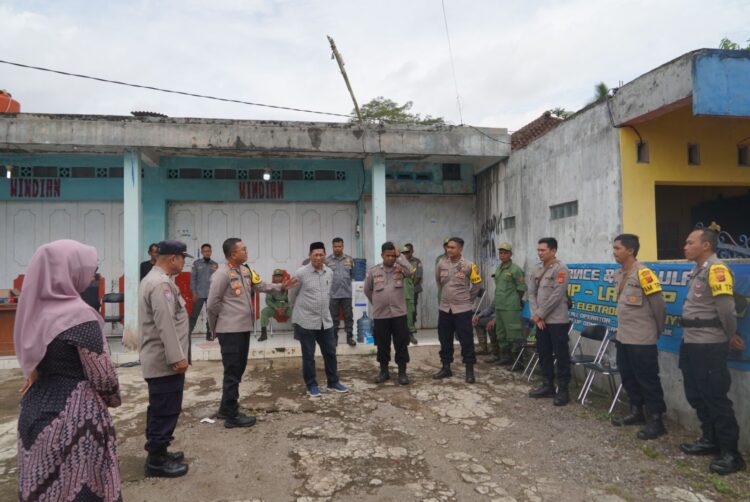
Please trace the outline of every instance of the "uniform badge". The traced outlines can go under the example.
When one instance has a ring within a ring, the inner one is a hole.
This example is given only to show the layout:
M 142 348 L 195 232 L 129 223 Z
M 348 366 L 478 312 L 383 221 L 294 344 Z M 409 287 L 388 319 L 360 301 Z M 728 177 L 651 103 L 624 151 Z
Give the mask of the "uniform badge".
M 234 292 L 235 295 L 238 296 L 241 294 L 241 289 L 237 288 L 239 289 L 235 289 Z
M 346 258 L 345 260 L 345 264 L 347 265 L 351 265 L 352 264 L 352 260 L 350 258 Z
M 232 278 L 237 278 L 238 276 L 239 275 L 235 272 L 231 271 L 229 273 L 229 277 Z
M 174 297 L 171 288 L 167 287 L 166 286 L 163 290 L 164 296 L 169 302 L 174 301 Z
M 636 303 L 638 297 L 630 295 L 632 296 L 628 296 L 627 299 L 629 303 Z
M 723 295 L 725 294 L 732 295 L 734 292 L 733 277 L 725 265 L 721 264 L 715 264 L 710 267 L 708 276 L 710 289 L 713 296 Z
M 565 282 L 566 278 L 566 274 L 564 270 L 560 270 L 557 275 L 557 282 L 558 284 L 562 284 Z

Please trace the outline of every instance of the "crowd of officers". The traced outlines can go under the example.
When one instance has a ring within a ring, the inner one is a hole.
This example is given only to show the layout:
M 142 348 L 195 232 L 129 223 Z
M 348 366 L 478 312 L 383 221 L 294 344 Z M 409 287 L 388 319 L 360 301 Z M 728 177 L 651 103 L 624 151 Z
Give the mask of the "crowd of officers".
M 239 384 L 245 369 L 255 315 L 252 305 L 255 292 L 266 293 L 267 307 L 263 310 L 261 339 L 265 339 L 267 322 L 272 317 L 291 317 L 295 337 L 301 344 L 303 378 L 310 397 L 321 396 L 315 373 L 315 344 L 322 349 L 328 390 L 343 393 L 349 390 L 338 379 L 336 351 L 339 311 L 343 318 L 348 344 L 354 345 L 352 311 L 353 259 L 343 253 L 343 240 L 333 240 L 333 254 L 326 256 L 323 242 L 311 243 L 308 258 L 293 275 L 277 268 L 269 284 L 247 265 L 247 248 L 239 238 L 229 238 L 223 244 L 226 266 L 211 261 L 210 244 L 202 247 L 203 260 L 195 260 L 193 267 L 196 282 L 208 276 L 208 292 L 196 283 L 196 298 L 190 322 L 183 300 L 172 278 L 183 269 L 187 246 L 179 241 L 159 242 L 157 256 L 140 289 L 141 359 L 149 391 L 146 438 L 146 472 L 155 476 L 182 476 L 188 471 L 181 452 L 167 452 L 181 408 L 184 374 L 190 361 L 190 335 L 203 303 L 207 306 L 209 336 L 218 336 L 224 369 L 222 396 L 217 415 L 228 428 L 253 426 L 256 419 L 239 411 Z M 527 341 L 521 317 L 524 297 L 529 302 L 531 334 L 535 335 L 543 382 L 529 393 L 529 398 L 551 398 L 556 407 L 568 404 L 571 373 L 569 341 L 570 325 L 567 267 L 557 258 L 557 241 L 553 238 L 539 239 L 537 251 L 540 260 L 527 284 L 522 268 L 512 262 L 512 245 L 503 242 L 498 249 L 499 263 L 494 273 L 494 300 L 487 308 L 476 312 L 474 305 L 484 291 L 477 265 L 462 256 L 464 241 L 457 236 L 444 241 L 444 254 L 436 259 L 435 272 L 439 303 L 438 327 L 440 370 L 431 377 L 438 380 L 453 376 L 454 338 L 459 342 L 466 383 L 475 383 L 476 354 L 492 354 L 486 362 L 503 366 L 513 363 Z M 687 259 L 697 263 L 690 275 L 688 296 L 683 306 L 683 339 L 679 357 L 686 398 L 701 420 L 702 436 L 693 443 L 680 445 L 685 454 L 717 455 L 709 469 L 719 474 L 728 474 L 746 467 L 738 449 L 739 429 L 729 397 L 730 377 L 727 367 L 727 347 L 742 348 L 742 339 L 737 335 L 732 273 L 715 255 L 719 235 L 711 229 L 697 229 L 688 236 L 684 250 Z M 666 312 L 663 293 L 656 274 L 637 260 L 639 241 L 636 235 L 622 233 L 613 240 L 613 254 L 620 267 L 614 279 L 617 292 L 617 363 L 630 404 L 630 413 L 611 419 L 615 426 L 644 425 L 636 437 L 654 440 L 667 432 L 662 419 L 666 407 L 659 377 L 657 340 L 664 327 Z M 380 369 L 374 381 L 380 384 L 390 379 L 389 366 L 393 344 L 399 384 L 407 386 L 408 343 L 415 343 L 416 306 L 422 287 L 422 265 L 410 244 L 400 248 L 388 241 L 381 246 L 381 262 L 367 270 L 363 291 L 372 306 L 373 332 Z M 474 328 L 479 342 L 477 351 L 474 342 Z

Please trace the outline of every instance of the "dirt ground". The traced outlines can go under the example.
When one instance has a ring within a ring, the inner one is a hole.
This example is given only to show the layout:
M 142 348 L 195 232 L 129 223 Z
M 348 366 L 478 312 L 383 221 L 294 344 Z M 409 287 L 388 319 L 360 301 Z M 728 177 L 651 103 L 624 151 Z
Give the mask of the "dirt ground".
M 184 405 L 173 448 L 184 450 L 191 471 L 180 479 L 143 479 L 143 436 L 147 398 L 139 367 L 118 369 L 123 392 L 123 406 L 113 411 L 118 440 L 125 501 L 177 500 L 182 501 L 297 500 L 419 501 L 614 501 L 667 500 L 688 502 L 750 500 L 750 476 L 747 471 L 723 478 L 708 473 L 709 458 L 691 458 L 680 453 L 678 443 L 693 440 L 694 435 L 668 422 L 669 435 L 646 443 L 635 438 L 636 429 L 611 427 L 603 398 L 587 408 L 576 403 L 556 409 L 550 400 L 531 400 L 525 396 L 531 386 L 517 374 L 486 364 L 477 365 L 477 385 L 464 384 L 461 365 L 453 365 L 459 375 L 439 383 L 429 377 L 438 368 L 436 347 L 412 347 L 411 386 L 399 386 L 392 380 L 378 387 L 370 382 L 378 367 L 372 356 L 339 356 L 341 380 L 352 389 L 345 395 L 326 392 L 316 401 L 305 395 L 298 358 L 251 361 L 241 387 L 241 406 L 258 417 L 258 425 L 249 429 L 225 429 L 221 421 L 209 425 L 200 421 L 215 414 L 220 396 L 221 368 L 220 362 L 198 362 L 189 370 Z M 16 499 L 15 431 L 21 378 L 19 370 L 0 371 L 0 501 Z M 317 361 L 319 377 L 324 379 L 321 360 Z

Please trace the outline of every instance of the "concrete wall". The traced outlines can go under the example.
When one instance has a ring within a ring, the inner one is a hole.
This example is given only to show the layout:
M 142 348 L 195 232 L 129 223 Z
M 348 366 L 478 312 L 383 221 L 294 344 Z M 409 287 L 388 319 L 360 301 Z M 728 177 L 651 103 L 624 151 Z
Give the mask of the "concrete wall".
M 609 261 L 611 257 L 611 238 L 621 230 L 619 133 L 610 125 L 606 105 L 601 103 L 583 111 L 524 148 L 514 151 L 509 159 L 479 174 L 476 181 L 477 189 L 475 230 L 478 259 L 486 276 L 497 264 L 497 245 L 506 240 L 514 246 L 514 261 L 527 270 L 537 262 L 536 245 L 539 237 L 556 237 L 559 243 L 558 256 L 565 262 L 588 262 Z M 556 220 L 550 220 L 550 206 L 578 200 L 578 215 Z M 515 216 L 515 229 L 503 229 L 503 219 Z

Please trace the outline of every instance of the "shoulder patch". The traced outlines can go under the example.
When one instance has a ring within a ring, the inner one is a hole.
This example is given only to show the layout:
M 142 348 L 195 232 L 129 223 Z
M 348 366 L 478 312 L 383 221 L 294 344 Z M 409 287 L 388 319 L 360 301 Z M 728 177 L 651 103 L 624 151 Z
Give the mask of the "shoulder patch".
M 646 295 L 654 294 L 662 291 L 662 288 L 660 282 L 657 277 L 651 269 L 644 267 L 638 273 L 639 282 L 642 289 Z
M 472 263 L 471 267 L 470 276 L 469 276 L 471 284 L 477 284 L 482 282 L 482 280 L 481 276 L 478 271 L 476 264 Z
M 167 300 L 171 302 L 174 301 L 174 298 L 172 290 L 170 286 L 164 284 L 163 288 L 163 292 L 164 296 Z
M 558 271 L 557 276 L 557 283 L 560 284 L 564 284 L 566 280 L 566 270 L 562 269 Z
M 733 277 L 730 270 L 722 262 L 711 266 L 709 270 L 709 284 L 712 296 L 717 296 L 726 294 L 730 295 L 734 295 L 733 286 Z

